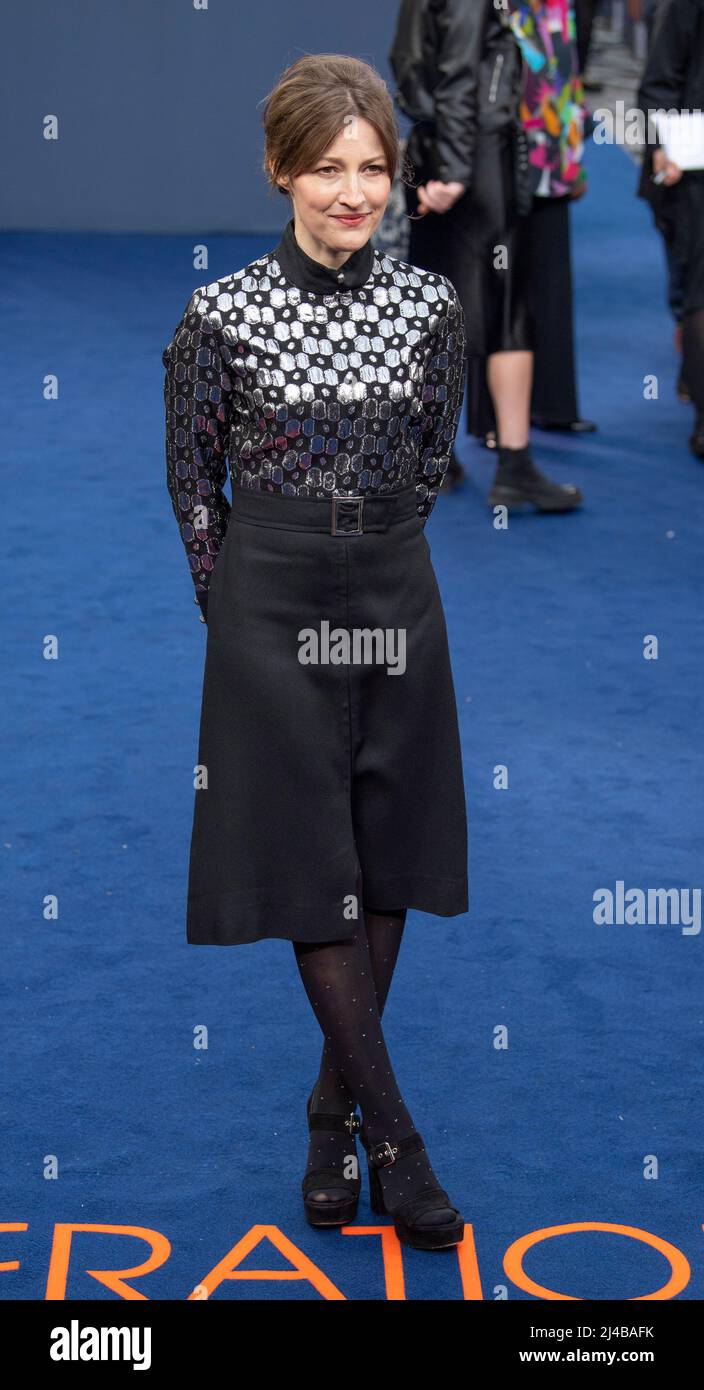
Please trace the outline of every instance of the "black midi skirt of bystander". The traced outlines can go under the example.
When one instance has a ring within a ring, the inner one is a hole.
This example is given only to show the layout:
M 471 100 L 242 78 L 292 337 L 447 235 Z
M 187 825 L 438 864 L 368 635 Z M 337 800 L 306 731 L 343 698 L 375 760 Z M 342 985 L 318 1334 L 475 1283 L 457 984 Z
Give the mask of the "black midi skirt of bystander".
M 509 132 L 482 132 L 477 141 L 472 185 L 445 214 L 431 212 L 418 216 L 418 197 L 414 186 L 405 185 L 406 210 L 411 217 L 408 259 L 412 264 L 448 276 L 457 291 L 465 317 L 467 358 L 484 358 L 498 352 L 534 349 L 534 309 L 527 216 L 519 214 L 516 203 L 514 165 L 515 147 Z M 435 177 L 431 166 L 425 166 L 422 128 L 416 128 L 407 147 L 419 184 Z
M 415 485 L 398 492 L 355 499 L 284 497 L 235 488 L 227 531 L 211 577 L 187 907 L 187 940 L 194 944 L 233 945 L 272 937 L 312 942 L 351 938 L 362 907 L 379 910 L 407 907 L 446 917 L 467 911 L 467 822 L 456 704 L 442 605 L 428 545 L 417 511 Z

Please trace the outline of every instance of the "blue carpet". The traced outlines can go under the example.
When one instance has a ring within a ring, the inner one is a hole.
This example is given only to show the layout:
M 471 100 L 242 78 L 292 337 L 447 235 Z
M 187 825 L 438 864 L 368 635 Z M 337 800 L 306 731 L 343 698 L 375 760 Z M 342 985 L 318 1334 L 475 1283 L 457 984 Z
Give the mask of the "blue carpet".
M 592 895 L 599 887 L 697 887 L 701 860 L 702 526 L 704 471 L 685 446 L 692 412 L 678 404 L 661 249 L 622 152 L 590 149 L 591 192 L 573 215 L 582 414 L 598 420 L 599 433 L 580 439 L 535 433 L 536 458 L 554 476 L 584 487 L 584 510 L 566 517 L 519 516 L 497 531 L 485 502 L 493 458 L 465 436 L 459 446 L 470 475 L 462 490 L 440 499 L 427 532 L 446 608 L 460 714 L 470 823 L 470 915 L 448 920 L 412 913 L 386 1014 L 386 1033 L 405 1095 L 440 1176 L 472 1225 L 480 1285 L 473 1283 L 469 1237 L 464 1292 L 456 1253 L 403 1252 L 404 1291 L 385 1274 L 378 1235 L 312 1231 L 303 1218 L 298 1187 L 307 1149 L 304 1108 L 319 1056 L 319 1034 L 285 941 L 229 949 L 188 947 L 184 937 L 185 885 L 205 641 L 164 478 L 161 354 L 191 290 L 268 250 L 272 237 L 210 237 L 210 268 L 193 270 L 191 238 L 15 234 L 3 237 L 5 326 L 1 364 L 11 456 L 5 470 L 6 595 L 5 829 L 3 1219 L 0 1261 L 20 1261 L 3 1275 L 5 1298 L 45 1298 L 56 1225 L 126 1227 L 126 1232 L 75 1231 L 67 1268 L 56 1238 L 49 1291 L 53 1297 L 109 1299 L 126 1293 L 89 1272 L 141 1267 L 150 1246 L 129 1228 L 148 1228 L 167 1239 L 153 1271 L 125 1277 L 139 1298 L 181 1300 L 255 1227 L 253 1250 L 235 1255 L 242 1278 L 219 1283 L 213 1299 L 406 1299 L 533 1298 L 504 1271 L 504 1251 L 529 1231 L 581 1222 L 637 1228 L 672 1243 L 693 1268 L 680 1298 L 702 1298 L 701 938 L 672 925 L 595 926 Z M 523 1267 L 534 1284 L 582 1299 L 632 1299 L 662 1287 L 670 1275 L 662 1248 L 607 1229 L 546 1237 L 527 1252 Z M 365 1191 L 355 1227 L 375 1226 Z M 657 374 L 659 399 L 643 399 L 643 377 Z M 44 377 L 58 375 L 58 400 L 43 400 Z M 643 659 L 645 635 L 658 636 L 658 660 Z M 509 789 L 494 790 L 495 766 L 508 766 Z M 58 660 L 42 655 L 51 634 L 58 640 Z M 49 896 L 58 898 L 58 918 L 44 917 Z

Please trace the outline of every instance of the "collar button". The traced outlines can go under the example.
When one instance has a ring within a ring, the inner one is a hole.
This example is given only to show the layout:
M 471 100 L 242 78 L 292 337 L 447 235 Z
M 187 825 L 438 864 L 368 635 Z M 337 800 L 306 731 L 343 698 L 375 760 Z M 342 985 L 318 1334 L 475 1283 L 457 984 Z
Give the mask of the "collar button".
M 338 283 L 344 283 L 344 273 L 340 272 L 337 276 Z

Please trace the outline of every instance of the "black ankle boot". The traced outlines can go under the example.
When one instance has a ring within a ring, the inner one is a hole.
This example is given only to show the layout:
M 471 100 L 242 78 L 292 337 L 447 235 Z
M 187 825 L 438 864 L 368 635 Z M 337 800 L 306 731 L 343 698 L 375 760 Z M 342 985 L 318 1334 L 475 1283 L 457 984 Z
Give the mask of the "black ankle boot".
M 532 503 L 537 510 L 547 512 L 559 512 L 571 510 L 582 503 L 582 494 L 579 488 L 571 484 L 556 484 L 539 471 L 531 458 L 528 446 L 514 450 L 500 444 L 498 451 L 498 464 L 488 499 L 489 506 L 504 505 L 510 510 L 517 510 L 527 502 Z
M 413 1248 L 428 1250 L 446 1248 L 461 1243 L 464 1236 L 464 1221 L 458 1209 L 454 1207 L 446 1191 L 437 1184 L 429 1185 L 406 1200 L 390 1207 L 385 1200 L 381 1171 L 393 1164 L 402 1163 L 413 1155 L 425 1149 L 421 1135 L 416 1131 L 392 1144 L 388 1140 L 376 1145 L 370 1144 L 362 1127 L 360 1137 L 366 1150 L 370 1190 L 370 1203 L 374 1214 L 388 1214 L 393 1218 L 396 1234 L 402 1243 Z
M 301 1182 L 305 1214 L 310 1224 L 317 1227 L 347 1224 L 355 1219 L 361 1187 L 360 1175 L 348 1179 L 342 1171 L 331 1166 L 325 1166 L 307 1172 Z M 355 1136 L 362 1123 L 354 1110 L 348 1115 L 315 1111 L 311 1109 L 313 1095 L 312 1091 L 307 1103 L 308 1132 L 319 1131 L 334 1133 L 348 1133 L 351 1152 L 356 1156 Z

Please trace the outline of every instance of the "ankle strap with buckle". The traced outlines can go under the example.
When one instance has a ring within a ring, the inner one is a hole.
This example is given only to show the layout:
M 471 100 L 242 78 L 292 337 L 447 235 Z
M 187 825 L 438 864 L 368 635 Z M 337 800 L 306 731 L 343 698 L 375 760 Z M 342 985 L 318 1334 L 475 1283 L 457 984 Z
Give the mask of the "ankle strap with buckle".
M 355 1134 L 361 1129 L 361 1118 L 353 1111 L 347 1116 L 339 1113 L 309 1112 L 308 1121 L 310 1131 L 335 1131 L 346 1132 L 350 1134 Z
M 424 1148 L 422 1136 L 417 1132 L 393 1144 L 387 1140 L 372 1147 L 367 1150 L 367 1158 L 370 1165 L 376 1168 L 389 1166 L 410 1153 L 417 1152 Z

